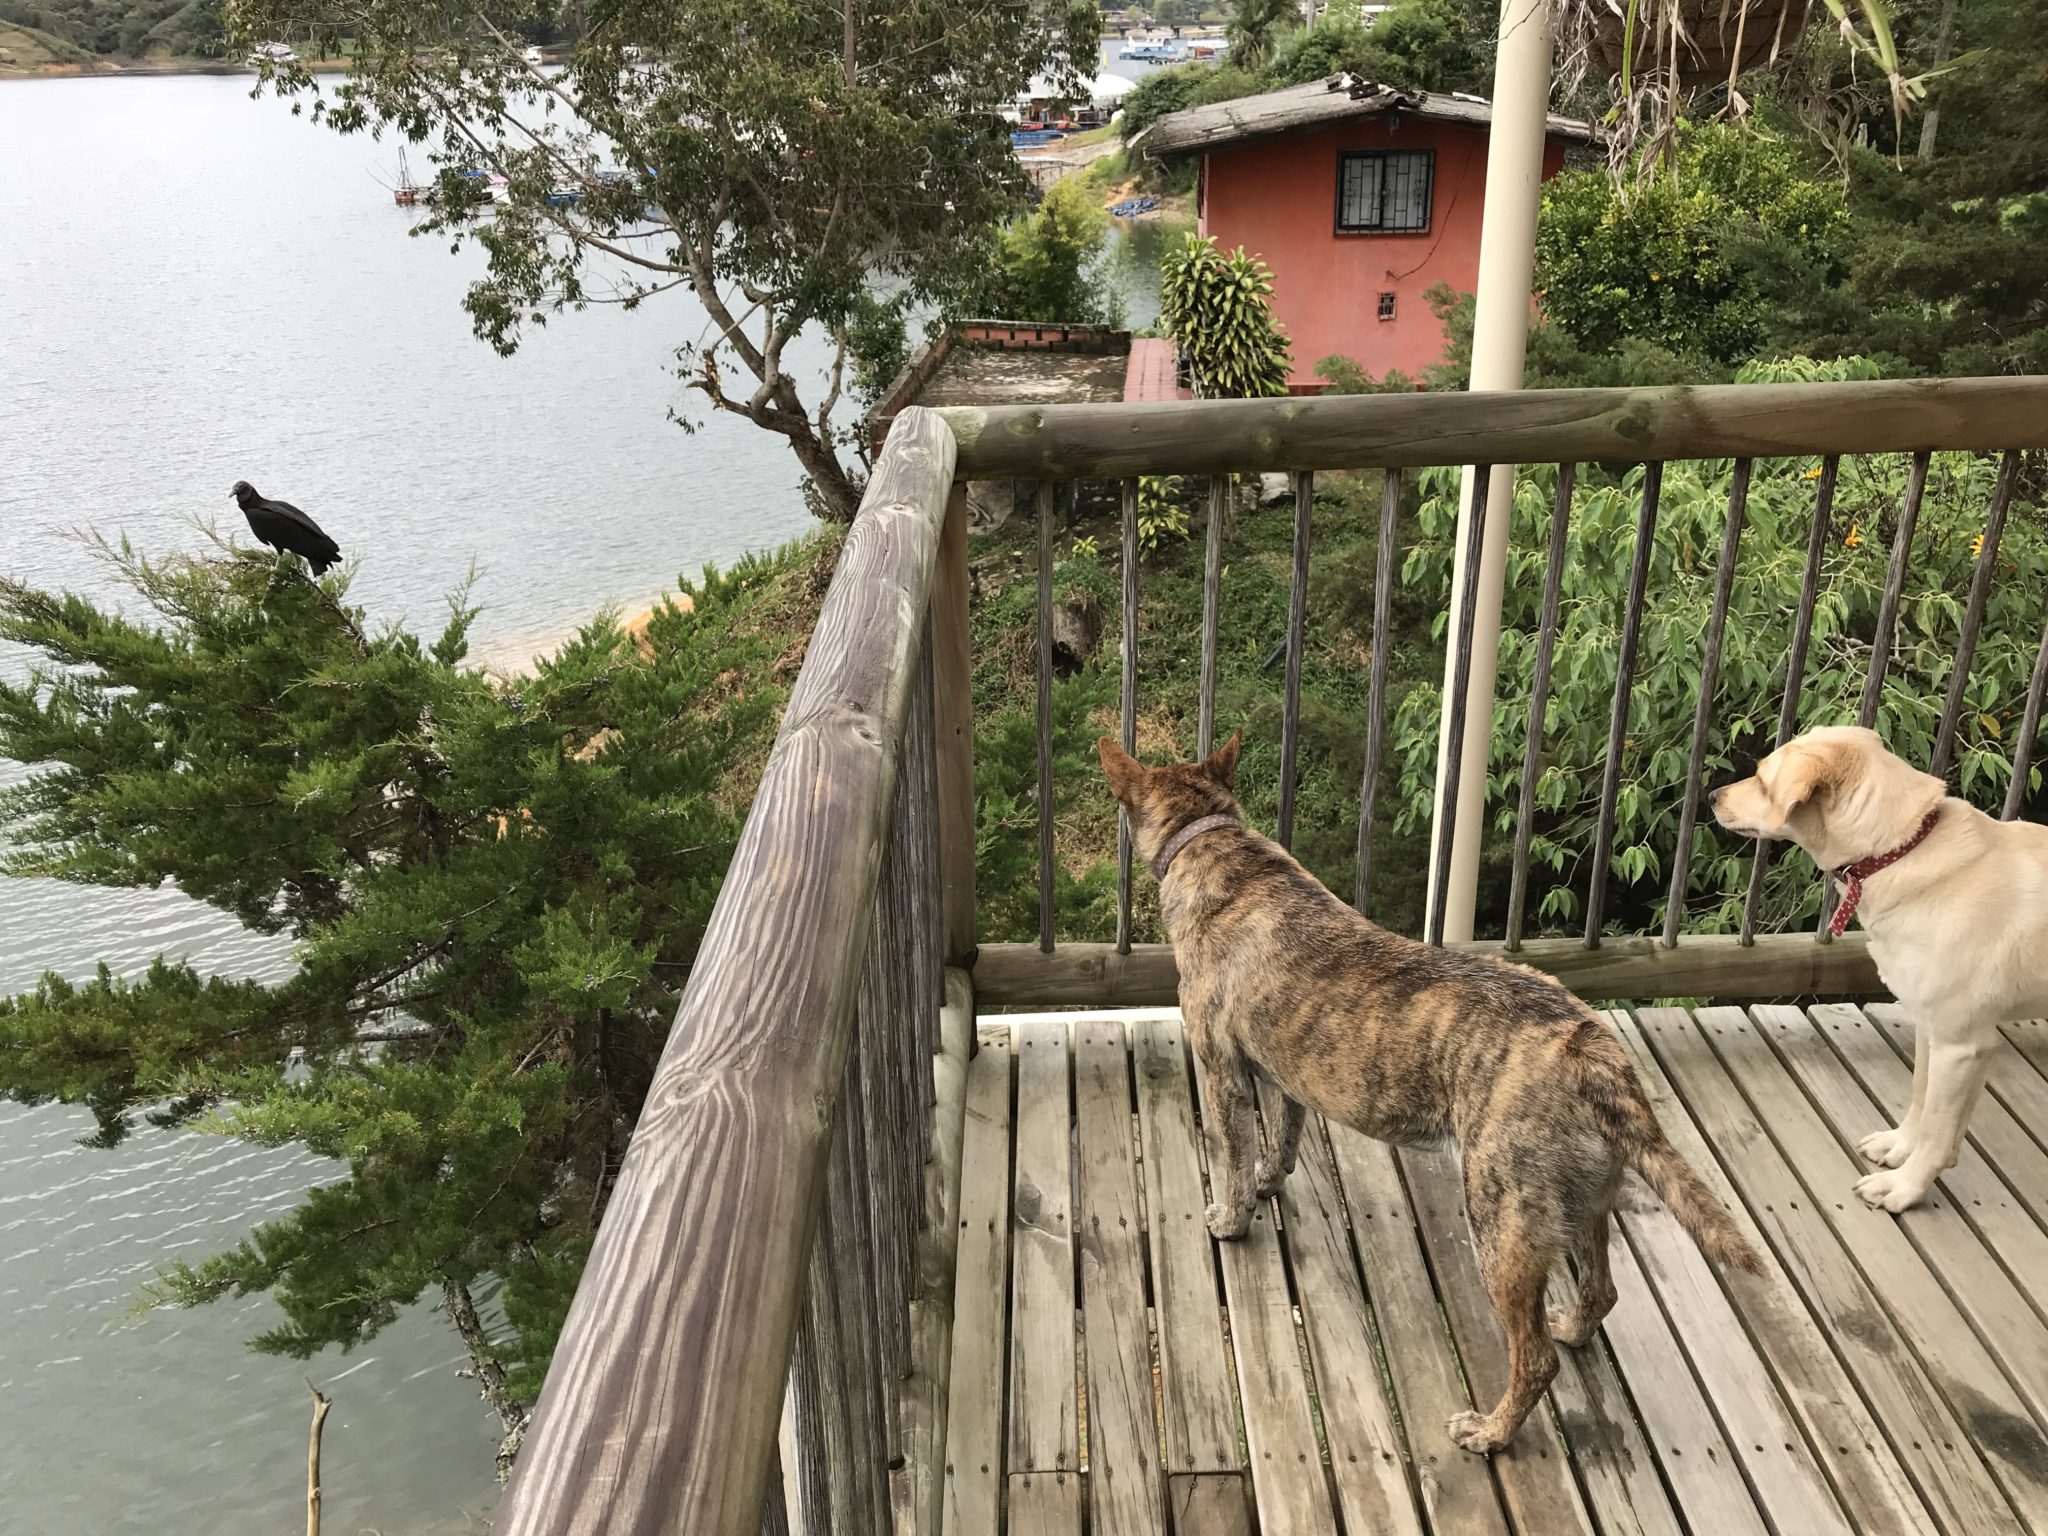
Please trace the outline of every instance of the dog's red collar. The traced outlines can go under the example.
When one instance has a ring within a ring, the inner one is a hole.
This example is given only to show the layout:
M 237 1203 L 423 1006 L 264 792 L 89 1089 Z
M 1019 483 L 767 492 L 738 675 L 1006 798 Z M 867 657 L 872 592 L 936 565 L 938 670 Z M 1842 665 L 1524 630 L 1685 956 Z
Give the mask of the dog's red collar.
M 1834 876 L 1845 883 L 1844 893 L 1828 924 L 1829 933 L 1838 938 L 1845 932 L 1861 901 L 1864 882 L 1873 875 L 1896 864 L 1924 841 L 1935 827 L 1940 817 L 1940 806 L 1927 814 L 1912 837 L 1903 844 L 1885 853 L 1868 857 L 1835 870 Z
M 1152 870 L 1156 880 L 1163 882 L 1171 864 L 1190 842 L 1206 832 L 1240 824 L 1237 817 L 1224 813 L 1212 813 L 1187 824 L 1172 835 L 1152 861 Z

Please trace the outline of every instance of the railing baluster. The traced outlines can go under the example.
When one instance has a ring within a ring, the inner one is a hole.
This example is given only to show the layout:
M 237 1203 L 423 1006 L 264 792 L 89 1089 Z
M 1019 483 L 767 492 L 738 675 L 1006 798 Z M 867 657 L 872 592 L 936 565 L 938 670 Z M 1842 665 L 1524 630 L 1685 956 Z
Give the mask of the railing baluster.
M 806 1531 L 814 1535 L 859 1528 L 861 1516 L 857 1490 L 855 1408 L 838 1312 L 838 1291 L 831 1258 L 842 1219 L 828 1200 L 821 1212 L 808 1269 L 804 1306 L 800 1315 L 791 1375 L 796 1401 L 800 1487 Z
M 1214 750 L 1214 727 L 1218 637 L 1220 618 L 1220 589 L 1223 530 L 1232 477 L 1220 473 L 1210 477 L 1208 522 L 1205 547 L 1203 624 L 1201 638 L 1197 749 L 1198 758 L 1206 759 Z
M 1138 658 L 1138 520 L 1139 488 L 1136 479 L 1125 479 L 1121 486 L 1122 514 L 1122 578 L 1123 624 L 1120 693 L 1120 742 L 1126 753 L 1135 751 L 1135 713 Z M 1116 947 L 1119 954 L 1131 953 L 1133 851 L 1128 812 L 1118 806 L 1118 850 Z
M 1896 626 L 1897 613 L 1910 560 L 1910 551 L 1932 455 L 1924 450 L 1913 455 L 1872 642 L 1871 654 L 1858 711 L 1858 724 L 1867 728 L 1875 726 Z M 1823 871 L 1820 908 L 1815 937 L 1822 944 L 1833 942 L 1829 927 L 1837 899 L 1831 875 Z
M 1831 528 L 1832 504 L 1839 472 L 1839 457 L 1827 456 L 1821 463 L 1802 584 L 1773 747 L 1782 747 L 1795 734 L 1818 586 Z M 1756 914 L 1776 844 L 1760 838 L 1755 841 L 1749 882 L 1744 904 L 1740 940 L 1745 947 L 1754 943 Z
M 1468 525 L 1458 606 L 1458 623 L 1452 639 L 1454 663 L 1446 736 L 1443 743 L 1444 762 L 1440 770 L 1441 796 L 1437 809 L 1433 871 L 1427 928 L 1428 943 L 1443 944 L 1452 852 L 1457 824 L 1469 687 L 1481 560 L 1483 554 L 1491 465 L 1473 466 L 1473 503 Z M 1491 718 L 1479 723 L 1490 736 Z
M 1642 498 L 1617 660 L 1617 672 L 1587 900 L 1585 947 L 1599 947 L 1614 834 L 1621 765 L 1624 750 L 1648 569 L 1653 554 L 1663 463 L 1654 459 L 1645 464 Z
M 1944 777 L 1953 751 L 1970 670 L 1985 611 L 1990 583 L 2019 466 L 2019 454 L 2009 450 L 2003 457 L 1995 486 L 1969 593 L 1965 615 L 1929 771 L 1937 777 Z
M 1872 651 L 1858 713 L 1859 724 L 1867 728 L 1874 724 L 1886 675 L 1898 609 L 1910 559 L 1910 551 L 1932 455 L 1923 451 L 1913 456 L 1872 643 Z
M 1662 939 L 1665 948 L 1676 946 L 1689 880 L 1690 856 L 1726 621 L 1745 516 L 1753 461 L 1743 458 L 1735 461 L 1712 605 L 1702 653 L 1700 683 L 1693 724 L 1692 740 L 1673 860 Z
M 1367 746 L 1362 785 L 1355 867 L 1355 908 L 1363 915 L 1369 915 L 1370 906 L 1374 812 L 1384 744 L 1385 703 L 1388 679 L 1395 536 L 1401 492 L 1401 470 L 1385 469 L 1376 554 L 1373 635 L 1369 687 Z
M 907 1063 L 920 1134 L 914 1168 L 907 1169 L 915 1227 L 923 1227 L 926 1215 L 922 1168 L 930 1153 L 931 1112 L 936 1101 L 932 1059 L 940 1053 L 939 1015 L 944 999 L 943 948 L 943 882 L 940 847 L 936 697 L 935 627 L 927 617 L 922 662 L 906 727 L 904 769 L 907 789 L 899 796 L 897 818 L 897 839 L 912 851 L 905 886 L 910 920 L 901 942 L 908 947 L 911 961 L 910 1028 L 912 1044 Z M 914 1248 L 906 1259 L 914 1276 Z
M 780 1449 L 778 1444 L 771 1456 L 767 1495 L 764 1504 L 761 1528 L 762 1536 L 791 1536 L 790 1516 Z
M 1560 609 L 1562 573 L 1568 544 L 1569 523 L 1576 477 L 1576 463 L 1558 465 L 1558 478 L 1548 549 L 1529 711 L 1528 730 L 1518 806 L 1504 947 L 1509 952 L 1519 951 L 1524 930 L 1530 858 L 1535 814 L 1535 796 L 1546 732 L 1547 703 Z
M 1299 706 L 1313 500 L 1313 474 L 1305 471 L 1294 475 L 1295 513 L 1283 707 L 1282 761 L 1277 813 L 1277 841 L 1291 850 L 1298 752 Z
M 836 1149 L 828 1170 L 826 1199 L 845 1215 L 827 1252 L 836 1290 L 840 1338 L 852 1403 L 854 1505 L 871 1512 L 872 1529 L 881 1530 L 887 1523 L 887 1491 L 882 1473 L 888 1442 L 884 1402 L 895 1395 L 886 1389 L 877 1328 L 884 1303 L 876 1265 L 873 1190 L 866 1186 L 869 1167 L 864 1098 L 848 1083 L 842 1087 L 835 1119 Z
M 2045 623 L 2032 674 L 2019 735 L 2015 745 L 2013 774 L 2000 818 L 2007 821 L 2016 819 L 2025 800 L 2027 779 L 2034 742 L 2039 728 L 2043 710 L 2044 695 L 2048 695 L 2048 623 Z
M 1040 948 L 1047 953 L 1054 949 L 1054 807 L 1053 803 L 1051 702 L 1052 692 L 1052 551 L 1054 486 L 1051 481 L 1040 480 L 1036 487 L 1038 522 L 1037 567 L 1037 679 L 1039 892 L 1040 896 Z

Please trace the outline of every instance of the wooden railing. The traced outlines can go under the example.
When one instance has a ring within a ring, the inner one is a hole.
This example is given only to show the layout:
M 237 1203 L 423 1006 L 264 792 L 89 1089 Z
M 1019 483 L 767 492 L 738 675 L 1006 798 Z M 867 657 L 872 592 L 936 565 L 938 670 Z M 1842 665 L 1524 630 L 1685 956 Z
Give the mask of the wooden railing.
M 1094 476 L 1123 480 L 1123 739 L 1133 743 L 1139 678 L 1136 485 L 1141 473 L 1211 474 L 1283 468 L 1296 474 L 1279 825 L 1290 836 L 1316 470 L 1386 468 L 1358 843 L 1360 904 L 1369 886 L 1386 725 L 1389 600 L 1402 468 L 1435 464 L 1642 462 L 1721 455 L 1738 459 L 1692 742 L 1695 786 L 1711 721 L 1712 674 L 1754 458 L 1823 455 L 1794 655 L 1806 644 L 1836 459 L 1852 453 L 1915 453 L 1880 624 L 1895 621 L 1929 452 L 2004 452 L 1935 755 L 1949 751 L 2021 451 L 2048 448 L 2048 379 L 1685 390 L 1601 391 L 904 412 L 893 426 L 839 565 L 494 1528 L 508 1536 L 752 1536 L 756 1531 L 936 1532 L 961 1105 L 942 1086 L 965 1052 L 974 1004 L 1170 1001 L 1176 987 L 1170 952 L 1132 942 L 1130 841 L 1120 840 L 1116 943 L 1061 945 L 1053 931 L 1050 749 L 1052 482 Z M 976 944 L 965 482 L 1020 476 L 1038 479 L 1040 931 L 1038 944 Z M 1523 939 L 1529 846 L 1518 837 L 1508 944 L 1589 996 L 1860 992 L 1873 981 L 1861 947 L 1795 935 L 1601 937 L 1597 865 L 1584 939 Z M 1645 475 L 1610 741 L 1622 740 L 1661 477 Z M 1223 517 L 1210 518 L 1198 734 L 1206 751 L 1214 735 Z M 1532 719 L 1542 721 L 1574 476 L 1564 469 L 1552 524 Z M 2043 633 L 2015 751 L 2014 783 L 2023 783 L 2048 681 L 2048 633 Z M 1780 740 L 1799 720 L 1796 664 L 1779 715 Z M 1520 790 L 1526 827 L 1541 740 L 1531 739 Z M 1470 654 L 1474 605 L 1468 599 L 1451 645 Z M 1867 716 L 1889 647 L 1876 644 L 1864 698 Z M 1465 724 L 1454 688 L 1449 751 L 1456 762 Z M 1601 827 L 1612 838 L 1613 776 L 1601 789 Z M 782 1467 L 777 1431 L 787 1423 L 794 1464 Z
M 1138 701 L 1136 476 L 1210 475 L 1196 751 L 1207 754 L 1215 736 L 1216 657 L 1226 518 L 1216 515 L 1234 473 L 1291 471 L 1295 505 L 1277 837 L 1291 841 L 1315 471 L 1384 469 L 1354 901 L 1368 911 L 1387 725 L 1387 667 L 1395 528 L 1405 470 L 1420 466 L 1469 467 L 1479 504 L 1469 521 L 1445 709 L 1446 772 L 1438 799 L 1429 939 L 1441 943 L 1463 744 L 1489 468 L 1506 463 L 1558 466 L 1504 939 L 1474 946 L 1510 951 L 1590 997 L 1851 995 L 1876 991 L 1876 975 L 1860 937 L 1826 943 L 1827 897 L 1818 934 L 1757 934 L 1756 915 L 1770 849 L 1757 845 L 1740 934 L 1682 936 L 1681 927 L 1722 642 L 1755 460 L 1819 457 L 1806 563 L 1775 740 L 1794 733 L 1839 461 L 1852 454 L 1912 455 L 1858 715 L 1864 725 L 1876 718 L 1932 452 L 2002 453 L 1931 765 L 1937 774 L 1947 767 L 2022 451 L 2048 448 L 2048 378 L 1315 398 L 1262 401 L 946 409 L 964 480 L 1034 477 L 1039 521 L 1041 906 L 1038 944 L 983 944 L 973 967 L 977 999 L 989 1004 L 1126 1005 L 1174 1002 L 1178 978 L 1166 946 L 1132 944 L 1129 828 L 1120 831 L 1116 943 L 1057 943 L 1049 853 L 1053 799 L 1047 617 L 1050 610 L 1053 481 L 1121 480 L 1125 619 L 1121 715 L 1125 743 L 1132 742 Z M 1701 683 L 1661 933 L 1617 936 L 1605 931 L 1617 802 L 1665 463 L 1706 458 L 1735 460 L 1701 669 Z M 1532 826 L 1573 491 L 1580 463 L 1644 465 L 1632 561 L 1621 609 L 1617 670 L 1579 938 L 1526 936 Z M 2043 630 L 2004 814 L 2016 815 L 2048 674 L 2048 630 Z

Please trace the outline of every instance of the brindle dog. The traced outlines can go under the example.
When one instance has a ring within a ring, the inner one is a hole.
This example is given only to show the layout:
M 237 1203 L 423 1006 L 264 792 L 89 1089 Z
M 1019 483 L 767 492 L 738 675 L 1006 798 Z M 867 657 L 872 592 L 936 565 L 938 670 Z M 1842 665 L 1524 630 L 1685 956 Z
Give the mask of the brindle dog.
M 1617 1299 L 1607 1260 L 1610 1214 L 1625 1167 L 1638 1170 L 1710 1258 L 1759 1273 L 1763 1263 L 1724 1207 L 1666 1139 L 1614 1034 L 1579 1000 L 1552 978 L 1500 960 L 1423 945 L 1375 926 L 1329 892 L 1281 847 L 1245 826 L 1233 788 L 1239 736 L 1202 764 L 1146 768 L 1104 736 L 1098 750 L 1113 793 L 1129 812 L 1136 850 L 1158 876 L 1188 1036 L 1203 1065 L 1227 1160 L 1214 1174 L 1209 1229 L 1220 1240 L 1243 1236 L 1256 1198 L 1272 1197 L 1294 1165 L 1307 1109 L 1393 1144 L 1456 1136 L 1479 1269 L 1510 1346 L 1510 1382 L 1491 1414 L 1459 1413 L 1446 1427 L 1458 1445 L 1482 1455 L 1507 1444 L 1559 1369 L 1553 1342 L 1584 1345 Z M 1258 1160 L 1252 1073 L 1261 1073 L 1285 1096 L 1272 1150 Z M 1581 1277 L 1576 1311 L 1546 1318 L 1544 1295 L 1550 1269 L 1571 1254 Z

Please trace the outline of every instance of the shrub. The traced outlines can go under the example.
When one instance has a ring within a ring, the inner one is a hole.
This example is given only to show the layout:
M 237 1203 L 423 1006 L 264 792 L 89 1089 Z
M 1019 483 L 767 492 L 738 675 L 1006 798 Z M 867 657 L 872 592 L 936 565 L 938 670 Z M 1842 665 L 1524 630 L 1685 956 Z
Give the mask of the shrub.
M 1272 276 L 1266 265 L 1240 247 L 1228 256 L 1221 254 L 1212 238 L 1190 235 L 1161 262 L 1161 323 L 1175 340 L 1196 395 L 1202 398 L 1271 396 L 1285 394 L 1291 353 L 1287 338 L 1271 314 Z

